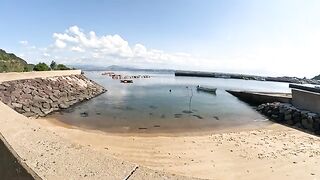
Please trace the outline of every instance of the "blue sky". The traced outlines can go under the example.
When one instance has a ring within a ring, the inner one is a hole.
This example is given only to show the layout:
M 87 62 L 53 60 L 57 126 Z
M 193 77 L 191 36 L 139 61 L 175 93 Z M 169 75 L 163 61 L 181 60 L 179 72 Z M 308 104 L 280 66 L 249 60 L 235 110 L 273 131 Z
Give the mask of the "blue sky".
M 320 1 L 312 0 L 272 0 L 266 1 L 244 0 L 227 0 L 223 1 L 207 0 L 164 0 L 158 1 L 148 0 L 115 0 L 111 1 L 93 0 L 89 1 L 37 0 L 23 1 L 11 0 L 5 1 L 1 0 L 0 48 L 15 53 L 34 63 L 40 61 L 48 62 L 52 60 L 69 64 L 90 64 L 104 66 L 114 64 L 141 67 L 186 69 L 268 75 L 279 75 L 304 76 L 311 77 L 320 73 L 317 67 L 320 63 L 318 50 L 320 46 Z

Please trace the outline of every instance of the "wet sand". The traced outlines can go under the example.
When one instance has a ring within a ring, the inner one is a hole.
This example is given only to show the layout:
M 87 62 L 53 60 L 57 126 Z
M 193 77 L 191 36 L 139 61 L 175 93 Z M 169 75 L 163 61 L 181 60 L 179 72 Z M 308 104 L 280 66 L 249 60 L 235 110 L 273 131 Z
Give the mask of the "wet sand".
M 175 121 L 174 117 L 172 120 L 168 119 L 163 122 L 160 120 L 150 120 L 150 122 L 144 124 L 140 122 L 136 123 L 133 121 L 128 121 L 126 125 L 121 126 L 110 123 L 110 127 L 104 128 L 101 127 L 96 129 L 97 125 L 87 126 L 84 124 L 74 122 L 77 118 L 73 117 L 72 125 L 66 119 L 71 115 L 65 116 L 67 114 L 56 112 L 56 115 L 53 116 L 51 115 L 44 118 L 43 119 L 55 125 L 60 126 L 71 129 L 80 129 L 84 131 L 88 131 L 110 135 L 129 136 L 186 136 L 201 135 L 205 135 L 213 133 L 220 133 L 240 131 L 262 128 L 273 123 L 267 119 L 263 117 L 251 122 L 252 123 L 246 122 L 235 122 L 230 120 L 220 119 L 217 115 L 213 118 L 214 120 L 202 122 L 192 120 L 184 120 L 184 122 Z M 114 118 L 110 120 L 104 116 L 103 120 L 106 121 L 115 122 Z M 87 119 L 88 123 L 93 119 Z M 83 116 L 79 118 L 83 120 Z
M 320 175 L 319 171 L 320 167 L 320 138 L 306 133 L 277 124 L 272 124 L 258 129 L 249 127 L 235 130 L 212 132 L 208 131 L 199 133 L 183 134 L 141 134 L 115 134 L 89 130 L 83 130 L 48 120 L 44 119 L 35 120 L 42 126 L 43 126 L 76 144 L 88 147 L 98 152 L 104 152 L 116 158 L 138 164 L 152 169 L 158 171 L 190 177 L 208 179 L 319 179 Z

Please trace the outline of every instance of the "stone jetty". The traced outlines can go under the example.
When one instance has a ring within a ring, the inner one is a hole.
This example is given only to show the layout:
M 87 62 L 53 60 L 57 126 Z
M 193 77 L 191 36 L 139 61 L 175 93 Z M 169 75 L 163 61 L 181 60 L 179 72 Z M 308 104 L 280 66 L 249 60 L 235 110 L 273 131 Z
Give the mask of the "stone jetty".
M 257 107 L 257 110 L 263 114 L 269 117 L 274 121 L 280 123 L 286 124 L 297 127 L 306 129 L 317 134 L 320 134 L 320 115 L 316 113 L 311 113 L 313 112 L 298 109 L 292 105 L 287 103 L 283 103 L 275 102 L 274 103 L 270 103 L 262 104 Z
M 32 117 L 44 116 L 50 113 L 61 109 L 65 109 L 76 103 L 86 100 L 90 99 L 106 91 L 103 87 L 91 80 L 80 74 L 76 74 L 78 75 L 73 75 L 52 77 L 16 80 L 3 82 L 0 85 L 0 100 L 7 105 L 12 108 L 16 111 L 28 117 L 34 116 Z

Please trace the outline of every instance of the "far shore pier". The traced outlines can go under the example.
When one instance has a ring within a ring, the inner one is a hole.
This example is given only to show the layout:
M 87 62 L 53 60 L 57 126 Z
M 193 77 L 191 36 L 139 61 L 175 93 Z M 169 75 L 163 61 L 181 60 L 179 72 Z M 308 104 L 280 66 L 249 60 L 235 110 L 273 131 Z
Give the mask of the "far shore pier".
M 300 78 L 283 76 L 285 77 L 269 77 L 252 75 L 240 74 L 227 73 L 213 72 L 192 71 L 184 71 L 178 70 L 176 71 L 175 72 L 175 76 L 180 76 L 199 77 L 206 77 L 215 78 L 234 79 L 252 80 L 261 81 L 267 81 L 282 82 L 300 84 L 309 84 L 320 85 L 320 81 L 312 79 Z

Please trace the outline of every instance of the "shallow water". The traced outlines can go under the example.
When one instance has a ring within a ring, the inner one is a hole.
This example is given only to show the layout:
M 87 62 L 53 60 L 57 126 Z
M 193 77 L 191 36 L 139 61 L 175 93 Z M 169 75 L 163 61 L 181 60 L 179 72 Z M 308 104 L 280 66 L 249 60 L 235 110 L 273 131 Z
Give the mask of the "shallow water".
M 225 91 L 225 89 L 237 89 L 276 92 L 290 92 L 287 83 L 252 81 L 243 80 L 188 77 L 176 77 L 172 74 L 141 72 L 119 72 L 118 70 L 117 74 L 131 75 L 136 74 L 143 74 L 151 75 L 151 79 L 134 79 L 134 84 L 123 84 L 116 80 L 111 79 L 109 76 L 102 76 L 100 72 L 85 72 L 86 76 L 104 86 L 109 91 L 101 95 L 88 101 L 75 106 L 66 111 L 55 113 L 50 116 L 68 124 L 82 128 L 86 128 L 108 132 L 127 133 L 147 133 L 152 132 L 161 133 L 181 131 L 200 131 L 245 126 L 249 125 L 258 127 L 269 123 L 263 117 L 247 104 L 239 100 Z M 216 95 L 203 92 L 196 91 L 196 85 L 205 85 L 218 88 Z

